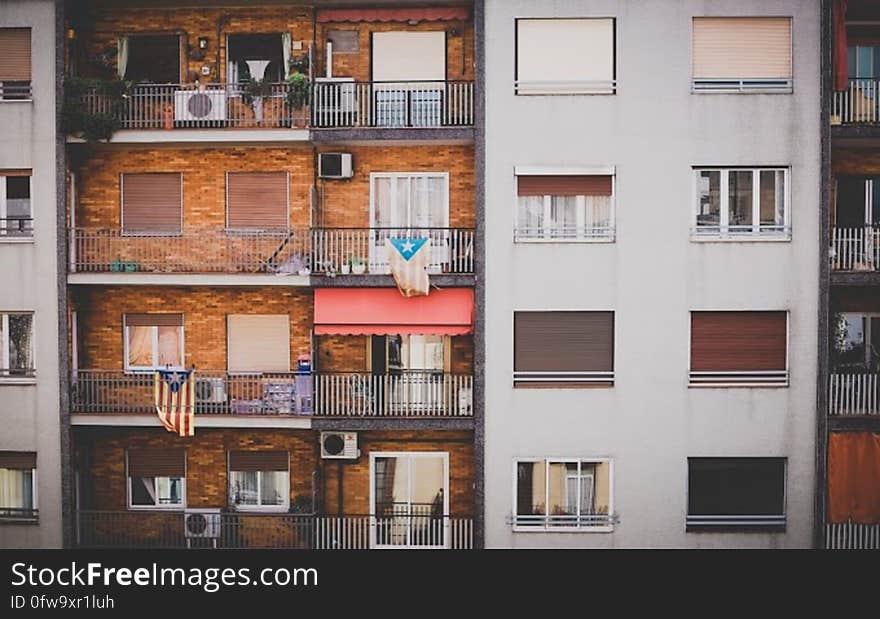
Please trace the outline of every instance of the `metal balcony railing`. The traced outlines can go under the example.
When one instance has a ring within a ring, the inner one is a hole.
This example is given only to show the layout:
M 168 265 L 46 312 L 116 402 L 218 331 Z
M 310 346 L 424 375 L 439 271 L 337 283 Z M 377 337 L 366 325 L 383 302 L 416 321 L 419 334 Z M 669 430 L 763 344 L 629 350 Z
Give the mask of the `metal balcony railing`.
M 0 238 L 6 238 L 33 237 L 33 219 L 22 217 L 8 217 L 6 218 L 0 218 Z
M 836 91 L 832 92 L 831 124 L 874 124 L 880 122 L 880 81 L 872 79 L 850 79 L 847 89 L 842 91 Z
M 0 81 L 0 102 L 7 101 L 27 101 L 32 99 L 32 87 L 30 81 Z
M 863 371 L 865 372 L 841 373 L 832 373 L 829 380 L 828 415 L 835 417 L 880 415 L 880 376 L 877 372 Z
M 294 228 L 259 230 L 247 230 L 201 227 L 183 228 L 179 234 L 128 233 L 118 228 L 78 228 L 70 230 L 70 272 L 136 272 L 159 273 L 256 273 L 295 274 L 310 267 L 309 245 L 310 233 L 307 228 Z
M 428 238 L 431 244 L 428 268 L 429 273 L 469 274 L 474 272 L 474 230 L 470 228 L 402 228 L 375 227 L 371 228 L 317 228 L 312 230 L 312 262 L 314 273 L 353 274 L 390 274 L 389 255 L 386 240 L 392 238 Z
M 831 269 L 835 271 L 876 271 L 880 266 L 880 227 L 868 226 L 849 228 L 832 228 L 832 245 L 830 249 Z
M 284 549 L 353 550 L 377 548 L 448 549 L 473 549 L 473 522 L 471 517 L 419 515 L 351 515 L 339 516 L 230 512 L 224 512 L 208 519 L 208 525 L 201 534 L 188 536 L 185 527 L 185 512 L 164 510 L 144 511 L 101 511 L 81 510 L 76 513 L 77 546 L 87 548 L 175 548 Z
M 312 128 L 430 128 L 471 126 L 474 122 L 474 83 L 468 81 L 368 82 L 336 81 L 317 81 L 313 86 L 312 109 Z
M 880 524 L 865 524 L 850 522 L 844 523 L 828 523 L 825 527 L 825 548 L 833 550 L 880 550 Z

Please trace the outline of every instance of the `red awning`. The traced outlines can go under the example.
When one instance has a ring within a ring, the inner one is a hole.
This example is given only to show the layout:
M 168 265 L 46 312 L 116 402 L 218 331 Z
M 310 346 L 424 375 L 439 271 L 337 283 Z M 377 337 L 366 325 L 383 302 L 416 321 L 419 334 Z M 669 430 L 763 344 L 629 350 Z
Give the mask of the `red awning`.
M 321 23 L 344 22 L 395 22 L 422 21 L 468 21 L 470 17 L 470 11 L 464 7 L 437 7 L 433 8 L 374 9 L 326 9 L 317 11 L 317 21 Z
M 314 303 L 315 331 L 316 335 L 397 335 L 412 334 L 457 335 L 473 333 L 473 289 L 458 288 L 433 291 L 427 296 L 407 298 L 402 296 L 397 289 L 332 288 L 315 290 Z

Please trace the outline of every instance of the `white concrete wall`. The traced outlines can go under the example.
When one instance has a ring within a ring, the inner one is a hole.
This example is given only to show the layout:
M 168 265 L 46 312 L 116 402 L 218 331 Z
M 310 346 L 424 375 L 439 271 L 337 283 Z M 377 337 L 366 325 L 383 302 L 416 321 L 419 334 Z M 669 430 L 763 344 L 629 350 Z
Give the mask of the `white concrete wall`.
M 486 0 L 486 469 L 486 547 L 810 547 L 813 518 L 820 184 L 820 3 L 816 0 L 582 0 Z M 613 389 L 565 390 L 513 390 L 513 311 L 519 309 L 598 309 L 616 311 L 616 381 Z M 618 95 L 520 97 L 513 95 L 515 17 L 588 17 L 616 17 Z M 605 245 L 514 245 L 515 165 L 616 166 L 617 242 Z M 793 16 L 794 93 L 778 95 L 691 94 L 691 17 L 704 15 Z M 773 389 L 688 389 L 689 311 L 697 309 L 790 310 L 790 387 Z M 513 509 L 513 459 L 527 456 L 606 456 L 614 459 L 614 510 L 621 516 L 612 533 L 514 533 L 508 521 Z M 691 241 L 693 165 L 790 165 L 793 240 L 780 243 L 696 243 Z M 788 457 L 786 533 L 685 533 L 688 456 L 761 456 Z
M 0 383 L 0 450 L 37 451 L 37 462 L 39 525 L 0 524 L 0 548 L 48 548 L 61 546 L 61 473 L 59 419 L 59 380 L 57 273 L 55 103 L 55 24 L 54 3 L 50 0 L 0 0 L 0 27 L 32 27 L 32 102 L 0 102 L 0 168 L 32 168 L 32 207 L 34 215 L 34 243 L 0 243 L 0 311 L 21 310 L 34 312 L 36 384 L 16 386 Z

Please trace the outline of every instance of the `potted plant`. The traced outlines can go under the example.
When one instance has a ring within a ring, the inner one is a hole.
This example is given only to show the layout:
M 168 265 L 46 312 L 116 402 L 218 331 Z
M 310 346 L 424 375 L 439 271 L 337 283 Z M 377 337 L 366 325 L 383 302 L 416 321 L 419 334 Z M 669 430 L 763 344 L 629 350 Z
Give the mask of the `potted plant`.
M 251 78 L 242 86 L 241 93 L 242 102 L 252 106 L 257 123 L 261 123 L 263 118 L 263 99 L 272 95 L 271 83 L 264 80 L 260 80 Z
M 351 270 L 351 264 L 350 259 L 345 260 L 341 265 L 341 274 L 346 275 L 350 274 Z
M 286 102 L 290 109 L 295 112 L 299 112 L 311 103 L 311 86 L 309 78 L 305 75 L 301 73 L 293 73 L 288 80 L 288 87 L 286 97 Z M 298 115 L 294 113 L 291 116 L 293 126 L 300 126 Z M 304 127 L 306 122 L 302 122 Z
M 360 257 L 355 256 L 355 257 L 350 258 L 351 270 L 352 274 L 360 275 L 366 273 L 366 264 L 365 260 Z

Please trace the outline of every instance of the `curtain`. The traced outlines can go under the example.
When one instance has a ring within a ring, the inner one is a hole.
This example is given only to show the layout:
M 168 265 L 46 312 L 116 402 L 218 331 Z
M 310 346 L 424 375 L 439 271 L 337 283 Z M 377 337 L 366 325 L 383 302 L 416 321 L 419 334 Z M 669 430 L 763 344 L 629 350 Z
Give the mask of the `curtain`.
M 289 78 L 290 74 L 291 49 L 292 43 L 292 35 L 288 32 L 282 33 L 283 70 L 284 78 L 285 82 Z
M 9 369 L 22 370 L 31 370 L 34 366 L 32 355 L 33 347 L 32 342 L 33 324 L 33 316 L 29 314 L 25 315 L 9 315 L 9 338 L 10 348 Z
M 843 91 L 847 89 L 848 85 L 848 68 L 847 64 L 848 54 L 848 47 L 846 27 L 847 0 L 835 0 L 833 8 L 833 57 L 834 79 L 833 86 L 834 90 Z
M 117 71 L 119 79 L 124 79 L 126 73 L 129 53 L 129 41 L 128 37 L 119 37 L 117 44 Z
M 4 508 L 11 509 L 28 509 L 32 507 L 32 490 L 30 480 L 30 471 L 26 471 L 13 469 L 0 469 L 0 509 Z
M 852 521 L 863 524 L 880 524 L 880 434 L 864 432 L 832 432 L 829 437 L 828 460 L 828 521 L 834 523 Z
M 150 367 L 154 364 L 152 347 L 153 341 L 152 335 L 155 327 L 143 326 L 127 326 L 128 334 L 128 362 L 129 366 L 142 367 Z
M 180 344 L 181 340 L 180 327 L 158 327 L 158 365 L 161 367 L 169 366 L 181 367 L 183 363 Z

